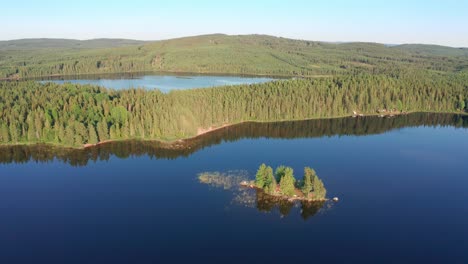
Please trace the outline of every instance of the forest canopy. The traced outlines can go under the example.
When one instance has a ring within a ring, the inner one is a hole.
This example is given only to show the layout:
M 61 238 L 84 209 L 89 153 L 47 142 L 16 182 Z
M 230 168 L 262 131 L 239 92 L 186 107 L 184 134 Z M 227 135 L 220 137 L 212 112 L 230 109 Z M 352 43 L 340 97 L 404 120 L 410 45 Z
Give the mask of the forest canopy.
M 176 91 L 165 94 L 157 90 L 130 89 L 117 91 L 89 85 L 42 83 L 30 81 L 18 81 L 0 82 L 0 144 L 37 143 L 47 143 L 78 147 L 108 140 L 135 139 L 147 139 L 168 141 L 195 136 L 202 129 L 247 121 L 277 121 L 348 116 L 354 111 L 373 115 L 379 109 L 393 109 L 417 112 L 459 112 L 467 110 L 468 100 L 468 78 L 462 74 L 446 75 L 414 75 L 391 77 L 384 75 L 361 74 L 328 78 L 281 80 L 262 84 L 244 85 Z
M 403 45 L 391 46 L 374 43 L 331 43 L 289 39 L 263 35 L 249 35 L 231 36 L 219 34 L 214 34 L 151 42 L 142 42 L 126 40 L 115 40 L 111 41 L 97 40 L 84 41 L 58 40 L 19 40 L 0 43 L 0 79 L 5 78 L 15 79 L 47 76 L 135 72 L 143 71 L 239 74 L 293 76 L 332 76 L 363 73 L 393 75 L 411 71 L 437 73 L 449 73 L 468 72 L 468 49 L 428 45 Z

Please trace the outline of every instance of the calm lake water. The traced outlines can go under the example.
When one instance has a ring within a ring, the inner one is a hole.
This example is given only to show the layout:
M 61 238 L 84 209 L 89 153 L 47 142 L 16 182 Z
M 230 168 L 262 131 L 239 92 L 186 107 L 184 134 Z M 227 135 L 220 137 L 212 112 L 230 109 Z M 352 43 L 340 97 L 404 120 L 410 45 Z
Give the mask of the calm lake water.
M 272 262 L 403 263 L 468 263 L 468 257 L 468 117 L 434 114 L 414 114 L 389 119 L 368 117 L 262 124 L 248 123 L 231 127 L 176 145 L 129 141 L 110 144 L 87 150 L 66 150 L 41 146 L 0 148 L 0 263 L 163 263 L 184 261 L 188 263 Z M 276 203 L 254 193 L 232 188 L 217 187 L 200 183 L 196 177 L 200 172 L 214 171 L 253 178 L 257 167 L 263 162 L 276 167 L 282 164 L 293 166 L 297 178 L 301 178 L 304 165 L 313 167 L 324 182 L 330 197 L 339 196 L 340 202 L 311 205 Z
M 168 92 L 171 90 L 180 90 L 207 87 L 234 85 L 261 83 L 274 80 L 273 78 L 265 77 L 219 76 L 197 75 L 171 75 L 149 74 L 108 74 L 106 75 L 92 75 L 76 77 L 58 78 L 51 78 L 47 80 L 43 80 L 40 82 L 52 82 L 60 84 L 66 83 L 89 84 L 96 85 L 108 88 L 117 89 L 142 88 L 150 90 L 154 89 L 158 89 L 164 92 Z

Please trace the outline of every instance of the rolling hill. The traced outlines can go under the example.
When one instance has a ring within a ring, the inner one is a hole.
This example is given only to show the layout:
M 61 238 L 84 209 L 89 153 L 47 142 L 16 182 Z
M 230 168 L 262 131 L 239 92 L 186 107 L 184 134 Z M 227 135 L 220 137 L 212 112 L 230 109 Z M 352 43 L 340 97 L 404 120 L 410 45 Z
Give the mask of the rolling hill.
M 42 38 L 38 39 L 24 39 L 4 41 L 0 41 L 0 51 L 30 50 L 49 49 L 88 49 L 107 48 L 137 45 L 145 43 L 145 41 L 134 40 L 124 39 L 98 39 L 84 40 L 62 39 L 53 39 Z
M 466 72 L 468 67 L 468 49 L 462 49 L 430 45 L 403 45 L 391 46 L 374 43 L 330 43 L 289 39 L 264 35 L 232 35 L 214 34 L 150 42 L 103 39 L 85 41 L 67 40 L 21 40 L 0 43 L 0 72 L 0 78 L 22 78 L 42 76 L 154 71 L 161 72 L 178 72 L 294 76 L 329 76 L 362 73 L 399 75 L 415 71 L 424 71 L 440 73 Z

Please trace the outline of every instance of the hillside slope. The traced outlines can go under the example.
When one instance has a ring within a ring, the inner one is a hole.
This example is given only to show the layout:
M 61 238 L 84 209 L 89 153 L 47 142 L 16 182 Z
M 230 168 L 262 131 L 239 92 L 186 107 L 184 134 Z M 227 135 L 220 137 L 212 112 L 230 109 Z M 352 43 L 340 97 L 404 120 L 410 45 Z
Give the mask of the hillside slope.
M 144 44 L 145 41 L 134 40 L 124 39 L 97 39 L 85 40 L 63 39 L 55 39 L 41 38 L 39 39 L 24 39 L 4 41 L 0 41 L 0 50 L 3 51 L 32 50 L 47 49 L 85 49 L 108 48 Z
M 150 71 L 265 75 L 308 76 L 338 75 L 365 72 L 375 74 L 387 74 L 396 75 L 413 71 L 455 72 L 467 70 L 468 56 L 466 50 L 447 47 L 434 49 L 431 45 L 403 45 L 390 47 L 382 44 L 370 43 L 346 43 L 338 44 L 288 39 L 262 35 L 246 35 L 232 36 L 215 34 L 143 43 L 137 45 L 109 48 L 89 48 L 85 49 L 67 48 L 60 49 L 43 48 L 16 50 L 0 50 L 0 78 L 17 78 L 56 75 L 95 74 L 101 73 Z M 99 45 L 95 43 L 87 46 Z

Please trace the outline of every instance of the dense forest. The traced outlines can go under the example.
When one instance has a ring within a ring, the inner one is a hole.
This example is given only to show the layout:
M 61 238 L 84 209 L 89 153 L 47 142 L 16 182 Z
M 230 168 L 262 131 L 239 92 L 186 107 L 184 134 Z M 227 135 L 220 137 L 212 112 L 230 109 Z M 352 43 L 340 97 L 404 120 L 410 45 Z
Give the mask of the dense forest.
M 449 126 L 468 128 L 468 115 L 424 113 L 415 113 L 391 118 L 379 118 L 375 116 L 360 118 L 338 118 L 266 123 L 248 122 L 226 127 L 212 132 L 208 135 L 203 135 L 180 142 L 167 143 L 156 141 L 149 141 L 131 140 L 111 142 L 91 148 L 78 149 L 72 148 L 64 148 L 47 144 L 0 146 L 0 163 L 24 163 L 29 161 L 44 162 L 52 161 L 56 159 L 74 166 L 84 166 L 91 162 L 101 160 L 108 160 L 112 155 L 123 158 L 145 155 L 157 159 L 175 159 L 181 157 L 187 157 L 200 150 L 227 141 L 232 142 L 247 138 L 286 138 L 290 139 L 348 135 L 368 135 L 384 133 L 390 130 L 416 126 L 428 126 L 432 127 Z
M 63 40 L 21 40 L 0 42 L 0 79 L 5 78 L 13 79 L 43 76 L 135 72 L 147 71 L 238 74 L 295 76 L 325 76 L 362 73 L 393 75 L 409 71 L 420 71 L 446 73 L 468 72 L 468 48 L 454 48 L 431 45 L 403 45 L 391 46 L 373 43 L 332 43 L 296 40 L 263 35 L 250 35 L 232 36 L 217 34 L 150 42 L 123 40 L 91 40 L 85 41 Z
M 138 89 L 116 91 L 88 85 L 83 86 L 71 84 L 58 85 L 51 83 L 42 84 L 31 81 L 18 81 L 0 82 L 0 140 L 1 144 L 34 143 L 47 143 L 78 147 L 108 140 L 135 139 L 154 139 L 168 141 L 195 136 L 201 131 L 226 124 L 232 124 L 247 121 L 277 121 L 346 116 L 355 111 L 366 114 L 373 114 L 380 109 L 396 109 L 402 111 L 453 112 L 467 111 L 468 95 L 467 77 L 461 74 L 441 75 L 401 75 L 397 77 L 362 74 L 327 78 L 282 80 L 268 83 L 176 91 L 165 94 L 159 91 L 149 91 Z

